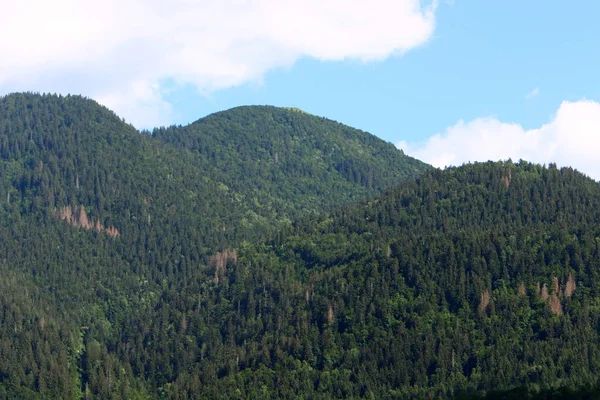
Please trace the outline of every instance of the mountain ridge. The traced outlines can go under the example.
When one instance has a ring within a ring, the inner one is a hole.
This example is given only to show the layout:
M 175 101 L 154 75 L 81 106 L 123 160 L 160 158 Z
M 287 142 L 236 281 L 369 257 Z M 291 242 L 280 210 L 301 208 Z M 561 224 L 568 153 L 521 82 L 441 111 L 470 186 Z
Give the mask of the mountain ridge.
M 224 170 L 236 179 L 225 179 L 228 187 L 241 188 L 256 184 L 261 185 L 270 196 L 259 197 L 257 201 L 279 209 L 286 209 L 291 201 L 285 199 L 295 198 L 293 203 L 302 203 L 305 208 L 328 209 L 328 205 L 322 202 L 323 197 L 306 196 L 312 192 L 324 193 L 328 191 L 337 197 L 333 202 L 336 206 L 376 194 L 392 182 L 396 183 L 430 167 L 406 155 L 391 144 L 363 131 L 357 130 L 331 120 L 272 106 L 242 106 L 212 114 L 184 127 L 157 128 L 151 134 L 158 140 L 192 152 L 209 160 L 202 166 L 217 175 Z M 286 187 L 288 191 L 281 200 L 273 196 L 284 184 L 284 179 L 296 179 L 296 185 Z M 221 156 L 233 152 L 237 155 L 233 159 Z M 335 194 L 349 193 L 349 197 Z
M 572 169 L 510 161 L 469 164 L 444 170 L 430 168 L 371 135 L 328 120 L 278 108 L 239 108 L 202 119 L 194 126 L 158 128 L 150 135 L 140 133 L 104 107 L 82 98 L 23 94 L 0 98 L 0 398 L 171 399 L 208 398 L 493 398 L 495 392 L 535 397 L 550 393 L 587 393 L 600 384 L 600 268 L 600 184 Z
M 313 143 L 301 143 L 296 146 L 299 151 L 316 156 L 310 163 L 302 161 L 302 155 L 296 156 L 296 164 L 286 163 L 283 148 L 279 162 L 277 153 L 267 152 L 266 148 L 272 148 L 273 134 L 268 137 L 254 136 L 246 141 L 246 148 L 242 150 L 233 138 L 220 135 L 203 146 L 206 151 L 193 153 L 185 147 L 170 143 L 168 135 L 144 135 L 125 123 L 114 113 L 93 100 L 78 96 L 14 94 L 0 98 L 0 108 L 6 115 L 2 122 L 5 134 L 0 136 L 0 152 L 5 160 L 28 159 L 28 164 L 23 167 L 31 169 L 34 163 L 49 167 L 48 173 L 54 176 L 52 186 L 43 185 L 49 208 L 80 205 L 91 206 L 99 199 L 113 198 L 116 193 L 106 194 L 120 186 L 122 194 L 127 190 L 126 186 L 139 187 L 136 191 L 148 195 L 155 191 L 158 182 L 151 182 L 155 174 L 161 184 L 177 185 L 183 182 L 202 198 L 220 193 L 221 200 L 227 207 L 209 206 L 204 213 L 220 208 L 224 214 L 237 209 L 237 219 L 252 229 L 256 225 L 263 225 L 262 229 L 276 221 L 288 221 L 303 212 L 317 212 L 331 206 L 374 194 L 386 186 L 426 169 L 425 165 L 406 157 L 375 140 L 380 147 L 386 149 L 390 164 L 391 173 L 381 168 L 368 176 L 370 188 L 361 183 L 360 177 L 347 177 L 375 159 L 359 156 L 341 156 L 340 162 L 363 164 L 346 166 L 347 174 L 325 178 L 332 163 L 326 164 L 321 153 L 315 153 Z M 172 128 L 181 140 L 185 138 L 189 128 Z M 142 179 L 131 180 L 130 169 L 146 175 Z M 103 202 L 87 212 L 103 213 L 100 208 L 108 206 Z M 66 193 L 66 186 L 75 186 L 78 191 Z M 168 183 L 175 172 L 180 175 L 177 181 Z M 41 187 L 38 181 L 31 189 L 39 192 Z M 232 114 L 226 111 L 208 120 Z M 23 185 L 20 190 L 10 189 L 15 194 L 28 188 Z M 138 210 L 142 205 L 136 199 L 137 214 L 144 213 Z M 268 126 L 262 125 L 265 135 L 270 133 Z M 20 180 L 33 183 L 29 175 Z M 155 171 L 139 169 L 143 165 L 150 167 Z M 326 137 L 329 133 L 328 129 L 320 129 Z M 234 230 L 244 228 L 237 222 Z M 121 179 L 125 187 L 121 187 L 116 179 Z M 104 182 L 109 182 L 113 186 L 110 190 Z M 78 192 L 77 199 L 70 199 Z M 322 178 L 327 182 L 320 182 L 317 178 Z M 59 201 L 55 201 L 58 189 Z M 247 111 L 255 108 L 243 107 Z
M 151 388 L 174 382 L 170 366 L 163 370 L 141 348 L 159 349 L 150 343 L 164 343 L 161 338 L 148 338 L 149 330 L 140 336 L 133 329 L 149 326 L 146 317 L 156 321 L 155 310 L 162 309 L 168 319 L 173 288 L 202 279 L 200 293 L 208 293 L 215 284 L 214 261 L 222 254 L 233 254 L 243 240 L 255 240 L 276 231 L 298 215 L 320 212 L 322 207 L 373 193 L 357 180 L 337 176 L 324 183 L 312 179 L 310 173 L 327 173 L 307 165 L 291 179 L 284 179 L 292 170 L 273 169 L 273 154 L 246 152 L 246 156 L 264 162 L 267 158 L 278 181 L 268 176 L 255 183 L 262 170 L 257 163 L 252 176 L 245 168 L 227 172 L 228 161 L 238 158 L 237 148 L 217 147 L 221 163 L 214 169 L 211 159 L 141 133 L 95 101 L 79 96 L 63 96 L 22 93 L 0 97 L 0 236 L 2 304 L 0 336 L 3 351 L 0 357 L 0 397 L 53 398 L 129 398 L 153 396 Z M 137 346 L 134 364 L 124 363 L 115 352 L 126 336 Z M 394 165 L 396 173 L 370 174 L 371 182 L 384 187 L 402 177 L 403 164 Z M 296 201 L 293 185 L 300 186 L 304 202 Z M 302 142 L 296 147 L 308 153 L 317 151 Z M 417 163 L 417 168 L 405 174 L 418 173 L 423 164 Z M 246 179 L 233 188 L 240 175 Z M 345 169 L 360 172 L 360 166 Z M 146 344 L 137 349 L 143 336 Z M 198 321 L 183 322 L 191 326 Z

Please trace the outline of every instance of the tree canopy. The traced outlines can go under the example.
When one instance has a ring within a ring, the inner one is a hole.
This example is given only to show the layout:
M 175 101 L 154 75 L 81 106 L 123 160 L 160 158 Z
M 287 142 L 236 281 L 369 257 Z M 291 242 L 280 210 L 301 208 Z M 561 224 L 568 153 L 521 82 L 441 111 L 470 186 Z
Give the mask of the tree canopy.
M 92 100 L 76 96 L 17 94 L 0 97 L 0 398 L 184 399 L 189 398 L 412 398 L 435 397 L 480 398 L 582 398 L 596 394 L 600 369 L 600 297 L 598 260 L 600 256 L 600 186 L 574 169 L 510 161 L 470 164 L 441 171 L 428 167 L 369 134 L 294 110 L 271 107 L 243 107 L 212 115 L 186 127 L 172 127 L 141 133 Z

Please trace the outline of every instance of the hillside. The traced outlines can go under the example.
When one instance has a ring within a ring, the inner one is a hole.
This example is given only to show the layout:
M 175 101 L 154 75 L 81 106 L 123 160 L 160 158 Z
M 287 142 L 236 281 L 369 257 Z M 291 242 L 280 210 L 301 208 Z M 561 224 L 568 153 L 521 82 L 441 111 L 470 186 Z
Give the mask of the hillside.
M 208 397 L 221 392 L 232 393 L 239 387 L 244 394 L 263 384 L 274 398 L 291 398 L 300 393 L 309 398 L 418 398 L 434 396 L 449 397 L 470 393 L 475 398 L 491 390 L 524 389 L 506 393 L 526 394 L 563 387 L 573 390 L 597 385 L 600 370 L 599 353 L 600 292 L 598 288 L 600 247 L 600 185 L 570 168 L 544 167 L 523 163 L 485 163 L 429 172 L 411 183 L 392 190 L 377 198 L 317 219 L 304 221 L 266 246 L 243 248 L 227 270 L 228 282 L 222 283 L 216 308 L 233 303 L 232 317 L 220 320 L 240 356 L 243 368 L 230 370 Z M 240 280 L 250 265 L 255 272 Z M 249 294 L 239 288 L 255 288 Z
M 287 174 L 291 169 L 277 173 L 277 180 L 264 179 L 261 186 L 246 178 L 244 185 L 235 185 L 240 172 L 209 168 L 215 161 L 200 154 L 161 141 L 133 129 L 112 112 L 90 100 L 77 96 L 14 94 L 0 98 L 0 154 L 1 160 L 0 199 L 0 235 L 1 305 L 0 397 L 79 398 L 82 393 L 87 397 L 145 397 L 172 381 L 182 371 L 169 369 L 162 358 L 146 359 L 156 351 L 173 360 L 177 350 L 162 348 L 167 337 L 147 338 L 149 323 L 160 321 L 157 312 L 170 319 L 170 308 L 180 302 L 167 297 L 185 282 L 212 286 L 219 277 L 213 269 L 236 254 L 232 249 L 245 240 L 254 240 L 275 231 L 296 216 L 310 214 L 379 190 L 428 167 L 395 151 L 387 153 L 394 172 L 370 174 L 369 188 L 336 175 L 327 189 L 319 183 L 312 186 L 299 181 L 308 179 L 306 173 Z M 239 158 L 238 150 L 215 147 L 225 161 Z M 120 350 L 131 350 L 135 343 L 136 361 L 121 357 Z M 369 148 L 369 138 L 352 148 L 365 152 L 378 152 Z M 292 186 L 302 187 L 303 202 L 296 204 Z M 402 162 L 394 164 L 395 159 L 417 166 L 404 173 Z M 129 329 L 144 329 L 142 336 L 128 336 Z M 207 338 L 197 331 L 192 340 L 200 343 Z M 341 148 L 348 146 L 342 137 L 333 141 Z M 328 129 L 321 129 L 323 137 L 328 138 Z M 193 297 L 193 303 L 199 303 L 198 292 Z M 272 204 L 282 205 L 275 212 Z M 381 148 L 394 149 L 388 143 Z
M 342 398 L 507 397 L 537 398 L 598 392 L 600 371 L 600 184 L 571 169 L 514 162 L 473 164 L 444 170 L 429 169 L 369 135 L 293 110 L 264 107 L 239 108 L 210 116 L 190 126 L 155 130 L 153 135 L 141 134 L 108 110 L 85 98 L 19 94 L 0 98 L 0 306 L 0 398 L 172 399 L 211 398 Z M 407 169 L 390 169 L 394 159 L 406 161 Z
M 562 396 L 598 385 L 600 301 L 598 260 L 600 256 L 600 186 L 572 169 L 545 168 L 525 163 L 485 163 L 432 172 L 368 202 L 300 223 L 264 246 L 243 246 L 222 271 L 217 285 L 204 288 L 201 310 L 209 310 L 212 320 L 196 319 L 196 304 L 172 310 L 171 321 L 186 320 L 185 332 L 207 331 L 208 344 L 196 350 L 205 360 L 199 365 L 187 364 L 189 375 L 179 376 L 171 387 L 174 398 L 200 393 L 207 398 L 216 396 L 286 398 L 420 398 L 434 396 L 476 398 L 493 389 L 536 399 L 540 390 Z M 182 299 L 200 290 L 192 284 L 171 295 Z M 154 330 L 169 329 L 158 322 Z
M 426 165 L 404 155 L 391 145 L 363 132 L 310 116 L 282 121 L 266 120 L 262 107 L 246 107 L 215 114 L 189 127 L 156 130 L 153 136 L 139 133 L 108 110 L 94 102 L 77 96 L 62 97 L 27 94 L 13 94 L 0 99 L 0 151 L 5 172 L 0 194 L 14 212 L 17 207 L 22 215 L 40 213 L 45 216 L 69 206 L 68 212 L 75 213 L 83 206 L 92 220 L 117 227 L 126 238 L 131 238 L 149 225 L 169 231 L 182 229 L 187 237 L 201 247 L 199 253 L 205 255 L 275 229 L 279 224 L 305 214 L 315 213 L 381 192 L 385 188 L 427 170 Z M 260 132 L 237 130 L 216 122 L 214 129 L 204 126 L 220 119 L 234 120 L 240 110 L 246 111 L 244 123 L 260 127 Z M 297 140 L 295 124 L 300 126 L 301 142 L 281 149 L 281 161 L 275 161 L 272 149 Z M 293 115 L 298 113 L 270 107 L 267 114 Z M 203 151 L 189 151 L 181 145 L 181 141 L 195 143 L 191 149 L 202 146 Z M 320 150 L 323 144 L 338 152 L 331 157 Z M 196 126 L 203 126 L 201 136 Z M 224 135 L 224 130 L 235 134 Z M 177 147 L 163 142 L 174 142 Z
M 245 106 L 210 115 L 188 126 L 155 129 L 152 136 L 158 140 L 192 152 L 196 157 L 201 168 L 235 191 L 245 193 L 243 201 L 258 205 L 272 215 L 271 219 L 287 215 L 297 216 L 315 210 L 327 210 L 377 194 L 387 187 L 419 174 L 428 168 L 426 164 L 405 155 L 390 144 L 374 136 L 327 119 L 316 117 L 298 110 L 265 106 Z

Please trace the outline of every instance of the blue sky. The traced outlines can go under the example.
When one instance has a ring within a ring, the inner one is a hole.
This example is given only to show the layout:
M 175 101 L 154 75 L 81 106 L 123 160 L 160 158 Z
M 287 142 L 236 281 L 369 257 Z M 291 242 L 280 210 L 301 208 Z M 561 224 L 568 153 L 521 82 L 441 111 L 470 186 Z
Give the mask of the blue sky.
M 421 140 L 454 124 L 460 119 L 469 120 L 486 116 L 494 116 L 503 121 L 520 123 L 527 129 L 537 127 L 549 121 L 563 100 L 600 99 L 600 40 L 600 25 L 597 21 L 600 10 L 600 2 L 590 1 L 567 2 L 561 1 L 506 1 L 457 0 L 451 4 L 441 3 L 437 11 L 435 31 L 429 42 L 401 56 L 391 57 L 382 62 L 363 63 L 358 61 L 325 62 L 304 58 L 289 68 L 282 68 L 266 73 L 261 83 L 252 82 L 205 96 L 199 95 L 193 87 L 170 94 L 169 99 L 176 107 L 174 122 L 184 124 L 212 112 L 244 104 L 266 104 L 292 106 L 366 130 L 390 142 Z M 537 95 L 527 98 L 535 90 Z
M 293 106 L 370 132 L 439 167 L 471 161 L 510 158 L 573 165 L 598 180 L 600 175 L 596 154 L 600 154 L 600 52 L 599 1 L 506 1 L 456 0 L 452 1 L 384 0 L 361 2 L 334 0 L 273 0 L 173 1 L 109 0 L 99 3 L 58 0 L 50 6 L 42 0 L 28 0 L 8 7 L 6 32 L 25 21 L 38 28 L 13 41 L 0 43 L 0 51 L 11 56 L 7 65 L 0 66 L 0 94 L 25 90 L 83 94 L 98 100 L 138 127 L 189 123 L 210 113 L 241 105 L 258 104 Z

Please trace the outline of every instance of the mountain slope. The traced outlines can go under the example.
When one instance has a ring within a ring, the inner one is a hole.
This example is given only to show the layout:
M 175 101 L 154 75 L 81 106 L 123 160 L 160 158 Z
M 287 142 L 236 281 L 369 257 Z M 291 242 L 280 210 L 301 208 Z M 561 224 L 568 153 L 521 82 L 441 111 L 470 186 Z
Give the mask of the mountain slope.
M 391 165 L 404 157 L 391 146 L 328 120 L 318 127 L 320 119 L 293 111 L 273 108 L 240 108 L 211 116 L 187 128 L 171 128 L 144 136 L 104 108 L 81 97 L 13 95 L 0 98 L 0 397 L 13 398 L 400 398 L 493 396 L 492 389 L 514 393 L 586 392 L 599 385 L 600 367 L 600 185 L 576 171 L 525 163 L 484 163 L 427 172 L 387 189 L 384 183 L 400 179 L 405 173 Z M 341 208 L 332 207 L 353 200 L 353 191 L 369 197 Z M 373 180 L 356 179 L 358 171 L 368 171 Z M 343 153 L 346 164 L 332 157 L 336 152 Z M 334 154 L 324 151 L 333 143 Z
M 245 106 L 213 114 L 188 126 L 154 130 L 153 137 L 181 148 L 190 150 L 197 155 L 203 169 L 210 171 L 210 176 L 217 176 L 229 187 L 237 191 L 245 191 L 248 201 L 260 204 L 263 208 L 273 210 L 274 216 L 287 215 L 299 216 L 299 212 L 331 209 L 375 194 L 390 186 L 417 175 L 428 168 L 425 164 L 405 155 L 391 144 L 383 141 L 374 136 L 324 118 L 319 118 L 297 110 L 264 106 Z
M 171 333 L 147 330 L 153 323 L 169 320 L 171 307 L 179 303 L 170 296 L 186 282 L 200 285 L 200 291 L 182 301 L 199 304 L 198 295 L 219 278 L 214 269 L 224 257 L 236 257 L 230 249 L 244 240 L 258 238 L 296 215 L 314 212 L 341 199 L 351 200 L 360 184 L 331 184 L 337 190 L 321 193 L 309 185 L 302 186 L 308 199 L 319 195 L 319 201 L 295 204 L 294 196 L 277 196 L 279 182 L 292 186 L 297 176 L 281 172 L 277 183 L 261 189 L 248 180 L 235 187 L 235 176 L 217 168 L 207 168 L 211 162 L 191 152 L 141 134 L 107 109 L 90 100 L 77 96 L 14 94 L 0 98 L 0 223 L 1 317 L 0 390 L 2 397 L 74 398 L 96 396 L 100 398 L 129 398 L 153 396 L 158 387 L 168 386 L 182 372 L 157 354 L 173 359 L 181 350 L 165 342 Z M 263 197 L 283 205 L 275 213 L 259 202 Z M 199 331 L 186 340 L 201 344 L 207 338 Z M 238 153 L 218 149 L 229 160 Z M 142 329 L 141 335 L 131 336 L 130 329 Z M 134 351 L 136 355 L 123 357 L 122 351 Z
M 447 397 L 470 391 L 473 395 L 491 390 L 507 390 L 525 385 L 524 392 L 563 387 L 574 389 L 598 385 L 600 342 L 600 300 L 598 260 L 600 256 L 600 186 L 572 169 L 545 168 L 525 163 L 485 163 L 432 172 L 364 204 L 300 223 L 267 246 L 243 246 L 204 305 L 217 316 L 211 324 L 220 327 L 215 351 L 207 354 L 207 364 L 219 371 L 213 379 L 208 374 L 196 389 L 208 397 L 226 393 L 234 397 L 237 389 L 250 397 L 290 398 L 301 395 L 311 398 L 402 398 L 436 396 Z M 173 393 L 187 393 L 192 381 L 180 376 Z M 185 309 L 173 315 L 186 315 Z
M 202 121 L 188 128 L 172 129 L 169 134 L 142 135 L 111 112 L 92 101 L 75 96 L 63 97 L 14 94 L 0 99 L 0 150 L 5 171 L 1 195 L 23 212 L 46 212 L 68 206 L 75 212 L 77 206 L 83 205 L 92 220 L 101 220 L 102 224 L 117 226 L 124 234 L 131 227 L 131 236 L 144 223 L 161 226 L 177 225 L 179 229 L 193 228 L 185 235 L 195 235 L 205 249 L 200 252 L 208 253 L 268 231 L 282 221 L 307 213 L 317 212 L 338 204 L 365 197 L 427 169 L 426 165 L 403 155 L 392 146 L 371 136 L 340 125 L 310 117 L 310 135 L 320 134 L 322 142 L 341 153 L 352 149 L 352 154 L 326 158 L 315 143 L 296 145 L 294 151 L 281 150 L 281 161 L 277 163 L 264 157 L 265 149 L 277 148 L 282 140 L 296 141 L 291 132 L 284 132 L 285 125 L 263 119 L 260 108 L 247 107 L 241 110 L 258 112 L 243 120 L 267 132 L 278 132 L 277 138 L 236 132 L 236 137 L 222 136 L 222 128 L 203 128 L 202 144 L 204 153 L 191 152 L 152 139 L 197 140 L 196 125 L 205 125 Z M 325 169 L 325 163 L 330 170 L 334 164 L 361 164 L 347 170 L 353 174 L 369 176 L 364 182 L 348 179 Z M 233 110 L 206 118 L 208 122 L 221 118 L 232 119 L 237 111 Z M 369 157 L 358 157 L 354 153 L 369 153 Z M 319 154 L 306 161 L 310 152 Z M 339 135 L 347 130 L 349 139 Z M 204 139 L 208 134 L 213 139 L 207 143 Z M 308 135 L 307 127 L 301 134 Z

